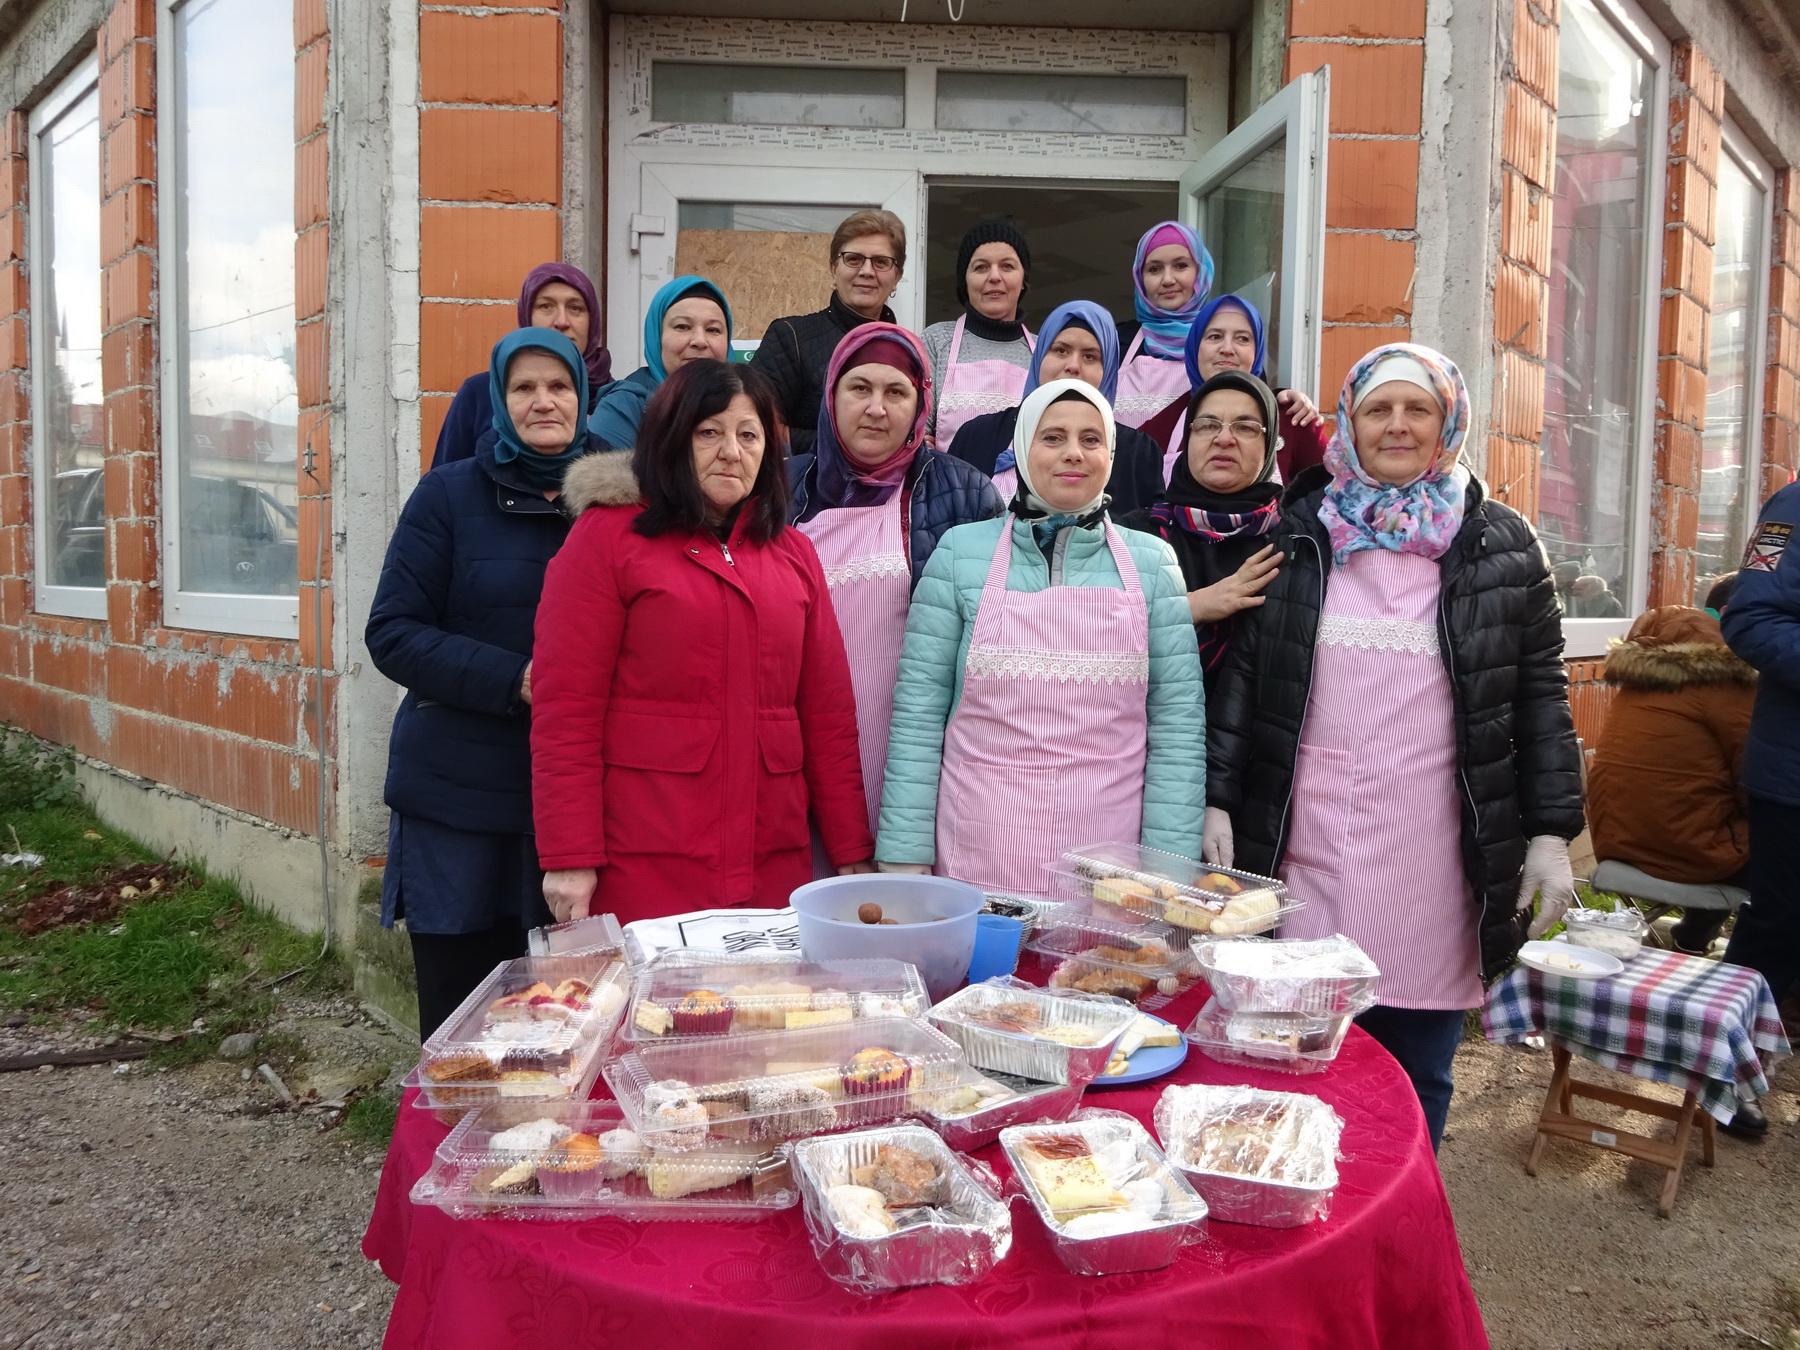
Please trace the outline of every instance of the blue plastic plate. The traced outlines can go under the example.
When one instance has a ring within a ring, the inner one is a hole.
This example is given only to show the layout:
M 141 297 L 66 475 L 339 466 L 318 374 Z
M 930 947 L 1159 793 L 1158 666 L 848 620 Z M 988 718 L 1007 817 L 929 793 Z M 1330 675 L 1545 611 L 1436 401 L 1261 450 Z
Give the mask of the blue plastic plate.
M 1181 1038 L 1175 1046 L 1144 1046 L 1129 1058 L 1125 1074 L 1112 1077 L 1100 1076 L 1095 1078 L 1090 1086 L 1095 1089 L 1130 1085 L 1152 1080 L 1170 1073 L 1184 1062 L 1188 1055 L 1189 1043 Z M 1151 1018 L 1167 1026 L 1174 1025 L 1157 1018 Z

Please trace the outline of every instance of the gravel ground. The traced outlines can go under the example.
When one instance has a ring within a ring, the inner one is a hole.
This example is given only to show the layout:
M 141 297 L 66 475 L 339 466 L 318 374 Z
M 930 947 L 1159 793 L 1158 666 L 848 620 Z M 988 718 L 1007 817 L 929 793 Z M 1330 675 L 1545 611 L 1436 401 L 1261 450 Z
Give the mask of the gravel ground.
M 319 1127 L 315 1115 L 265 1114 L 273 1096 L 236 1066 L 214 1063 L 176 1072 L 100 1067 L 13 1074 L 0 1081 L 0 1207 L 15 1236 L 0 1240 L 0 1348 L 325 1347 L 378 1347 L 393 1290 L 357 1250 L 379 1171 L 379 1156 Z M 1800 1320 L 1800 1079 L 1789 1061 L 1768 1103 L 1772 1137 L 1753 1147 L 1720 1136 L 1716 1169 L 1689 1165 L 1672 1221 L 1654 1216 L 1658 1172 L 1614 1155 L 1568 1143 L 1553 1144 L 1535 1180 L 1521 1168 L 1550 1068 L 1548 1055 L 1470 1043 L 1458 1059 L 1458 1091 L 1442 1161 L 1468 1265 L 1496 1350 L 1790 1346 L 1787 1334 Z M 0 1028 L 0 1055 L 72 1040 Z

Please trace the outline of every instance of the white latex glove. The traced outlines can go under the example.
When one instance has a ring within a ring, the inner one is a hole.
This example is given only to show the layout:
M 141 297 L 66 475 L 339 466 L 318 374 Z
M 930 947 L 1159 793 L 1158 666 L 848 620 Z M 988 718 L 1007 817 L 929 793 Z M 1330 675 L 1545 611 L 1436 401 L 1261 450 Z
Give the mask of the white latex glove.
M 877 872 L 887 874 L 920 875 L 932 875 L 932 869 L 930 865 L 909 863 L 892 863 L 879 861 L 875 864 Z
M 1528 936 L 1533 939 L 1540 937 L 1563 918 L 1573 898 L 1574 884 L 1567 842 L 1555 836 L 1536 836 L 1529 841 L 1523 867 L 1517 905 L 1518 911 L 1530 910 L 1535 896 L 1539 898 L 1537 916 L 1528 929 Z
M 1232 867 L 1234 856 L 1234 842 L 1232 822 L 1228 812 L 1208 806 L 1205 812 L 1203 828 L 1202 853 L 1204 861 L 1215 866 Z

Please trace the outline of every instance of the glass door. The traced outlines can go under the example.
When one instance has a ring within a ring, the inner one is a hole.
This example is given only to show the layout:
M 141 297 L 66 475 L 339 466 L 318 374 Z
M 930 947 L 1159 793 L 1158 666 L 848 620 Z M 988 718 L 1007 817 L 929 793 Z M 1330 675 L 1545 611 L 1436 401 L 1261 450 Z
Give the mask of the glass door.
M 917 276 L 923 269 L 923 241 L 918 230 L 920 178 L 914 173 L 639 162 L 637 207 L 618 213 L 613 256 L 626 262 L 609 268 L 608 341 L 616 370 L 628 372 L 642 364 L 642 320 L 656 291 L 675 276 L 691 273 L 708 277 L 723 289 L 733 310 L 733 360 L 748 360 L 773 319 L 822 309 L 831 295 L 829 244 L 837 224 L 854 210 L 877 207 L 895 212 L 908 230 L 910 258 L 890 304 L 902 324 L 916 324 Z
M 1268 337 L 1268 369 L 1272 383 L 1299 389 L 1318 400 L 1320 356 L 1329 88 L 1327 67 L 1295 79 L 1206 153 L 1180 181 L 1181 218 L 1198 230 L 1216 260 L 1215 294 L 1236 293 L 1253 302 L 1264 316 Z

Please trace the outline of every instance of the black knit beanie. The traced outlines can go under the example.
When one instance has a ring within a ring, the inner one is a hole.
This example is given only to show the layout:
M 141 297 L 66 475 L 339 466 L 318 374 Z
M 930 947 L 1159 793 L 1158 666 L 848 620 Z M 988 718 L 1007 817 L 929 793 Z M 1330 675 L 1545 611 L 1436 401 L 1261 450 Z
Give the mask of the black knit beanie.
M 968 303 L 966 274 L 974 253 L 981 245 L 998 242 L 1010 245 L 1017 254 L 1028 286 L 1031 263 L 1030 248 L 1023 233 L 1010 218 L 981 221 L 966 232 L 959 245 L 955 276 L 955 285 L 958 302 L 966 307 Z

